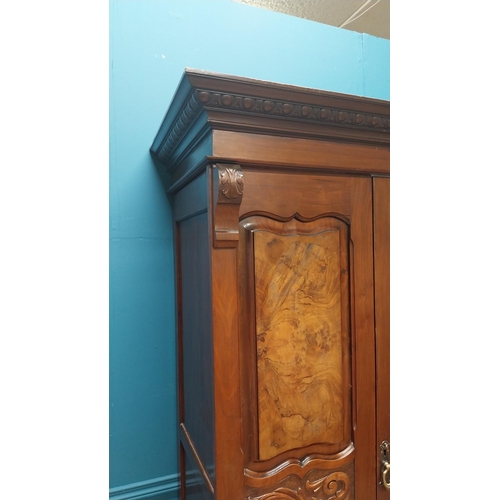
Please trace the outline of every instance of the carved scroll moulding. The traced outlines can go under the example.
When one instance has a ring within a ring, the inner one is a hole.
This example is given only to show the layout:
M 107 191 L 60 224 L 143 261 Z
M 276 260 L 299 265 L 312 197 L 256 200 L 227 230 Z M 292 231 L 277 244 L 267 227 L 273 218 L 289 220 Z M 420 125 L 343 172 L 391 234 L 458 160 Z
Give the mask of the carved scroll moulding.
M 246 500 L 341 500 L 352 500 L 351 495 L 351 486 L 349 476 L 343 472 L 334 472 L 314 481 L 308 480 L 296 489 L 292 489 L 285 487 L 281 487 L 272 492 L 257 496 L 249 496 Z

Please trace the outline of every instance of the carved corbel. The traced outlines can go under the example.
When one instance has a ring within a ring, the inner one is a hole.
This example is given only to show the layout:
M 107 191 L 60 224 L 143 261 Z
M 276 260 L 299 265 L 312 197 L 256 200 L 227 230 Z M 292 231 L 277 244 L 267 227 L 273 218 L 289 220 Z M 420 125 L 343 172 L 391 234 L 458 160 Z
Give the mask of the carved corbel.
M 213 232 L 214 236 L 213 240 L 215 248 L 232 247 L 236 247 L 239 239 L 239 209 L 242 201 L 244 185 L 244 179 L 242 170 L 240 166 L 235 164 L 215 164 L 213 170 Z

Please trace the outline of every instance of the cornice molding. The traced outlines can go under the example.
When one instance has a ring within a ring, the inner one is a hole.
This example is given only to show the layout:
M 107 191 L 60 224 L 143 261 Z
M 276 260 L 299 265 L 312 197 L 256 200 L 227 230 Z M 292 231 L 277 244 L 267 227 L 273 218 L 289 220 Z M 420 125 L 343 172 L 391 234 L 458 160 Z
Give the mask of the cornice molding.
M 197 101 L 206 109 L 225 109 L 245 113 L 270 116 L 301 121 L 309 121 L 327 124 L 345 126 L 371 130 L 376 129 L 387 134 L 390 130 L 390 119 L 388 115 L 361 113 L 344 108 L 312 106 L 307 103 L 298 103 L 281 100 L 260 99 L 249 95 L 245 95 L 213 92 L 208 90 L 196 89 L 195 94 Z
M 151 155 L 170 171 L 179 160 L 180 151 L 186 151 L 186 145 L 193 145 L 212 130 L 235 130 L 252 133 L 278 135 L 285 137 L 307 136 L 313 138 L 327 140 L 339 140 L 388 146 L 390 130 L 389 102 L 362 97 L 255 80 L 186 69 L 169 110 L 151 147 Z
M 167 159 L 179 143 L 186 132 L 190 127 L 192 123 L 200 112 L 202 108 L 194 91 L 190 95 L 177 117 L 170 127 L 157 153 L 158 158 L 162 160 Z

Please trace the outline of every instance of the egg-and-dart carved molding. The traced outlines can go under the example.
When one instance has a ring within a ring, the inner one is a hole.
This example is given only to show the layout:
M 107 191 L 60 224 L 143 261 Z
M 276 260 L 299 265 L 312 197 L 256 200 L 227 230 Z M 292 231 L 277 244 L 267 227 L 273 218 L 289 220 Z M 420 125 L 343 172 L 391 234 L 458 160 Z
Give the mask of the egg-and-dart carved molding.
M 360 113 L 338 108 L 315 106 L 279 100 L 268 100 L 242 95 L 226 93 L 219 93 L 207 90 L 197 89 L 195 93 L 197 99 L 203 106 L 266 115 L 339 125 L 349 126 L 371 130 L 378 130 L 382 132 L 390 132 L 390 120 L 389 116 Z
M 186 100 L 184 105 L 169 129 L 157 153 L 157 157 L 162 161 L 168 158 L 192 124 L 202 109 L 217 109 L 256 115 L 261 115 L 296 121 L 304 121 L 363 130 L 370 130 L 385 133 L 390 133 L 390 116 L 365 113 L 344 109 L 306 104 L 282 100 L 263 99 L 247 95 L 217 92 L 203 89 L 193 89 Z

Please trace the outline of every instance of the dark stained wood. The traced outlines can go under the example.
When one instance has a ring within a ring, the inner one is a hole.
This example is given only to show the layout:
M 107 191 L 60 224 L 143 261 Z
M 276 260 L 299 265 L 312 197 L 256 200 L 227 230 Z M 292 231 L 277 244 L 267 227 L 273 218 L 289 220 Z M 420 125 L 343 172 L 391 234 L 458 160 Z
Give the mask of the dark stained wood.
M 355 495 L 354 464 L 350 462 L 333 471 L 331 470 L 313 469 L 302 478 L 294 474 L 287 476 L 279 481 L 264 487 L 248 487 L 245 499 L 251 500 L 290 500 L 333 499 L 338 498 L 353 499 Z
M 246 92 L 264 100 L 287 101 L 298 103 L 306 102 L 313 106 L 317 106 L 347 109 L 371 115 L 382 114 L 388 117 L 389 102 L 385 101 L 310 88 L 306 88 L 231 75 L 227 75 L 206 71 L 187 68 L 182 79 L 188 80 L 193 88 L 204 88 L 217 94 L 230 94 L 241 89 L 251 89 Z M 272 110 L 263 108 L 262 112 L 272 113 Z M 229 107 L 236 103 L 228 103 Z
M 256 331 L 255 294 L 255 278 L 253 266 L 253 244 L 252 233 L 244 228 L 244 218 L 240 223 L 240 242 L 238 248 L 239 321 L 240 335 L 240 370 L 241 392 L 242 424 L 242 433 L 245 438 L 242 443 L 242 448 L 246 462 L 251 459 L 256 459 L 258 455 L 258 412 L 256 407 L 258 398 L 257 385 L 257 355 L 255 335 L 252 333 Z
M 354 446 L 351 442 L 348 447 L 338 454 L 330 455 L 326 459 L 320 455 L 309 456 L 302 460 L 291 458 L 280 462 L 278 466 L 266 471 L 260 472 L 248 469 L 245 469 L 245 484 L 249 487 L 267 487 L 277 483 L 286 478 L 292 475 L 302 478 L 313 470 L 324 471 L 341 469 L 347 464 L 352 464 L 354 456 Z
M 390 236 L 390 178 L 373 178 L 374 206 L 374 247 L 375 269 L 375 309 L 376 343 L 377 397 L 377 444 L 385 440 L 390 442 L 390 360 L 389 356 L 390 348 Z M 380 485 L 377 492 L 377 500 L 388 500 L 391 492 Z M 380 459 L 377 469 L 380 478 Z
M 214 375 L 215 430 L 216 478 L 216 500 L 232 500 L 243 497 L 243 476 L 242 471 L 244 465 L 242 447 L 240 371 L 239 328 L 238 309 L 237 248 L 238 236 L 235 238 L 234 231 L 226 231 L 226 241 L 223 233 L 217 234 L 217 216 L 219 205 L 231 207 L 230 211 L 225 213 L 224 225 L 235 230 L 238 235 L 238 209 L 241 199 L 243 181 L 239 167 L 230 164 L 226 168 L 218 165 L 213 168 L 209 189 L 211 205 L 211 219 L 210 223 L 212 228 L 210 250 L 211 260 L 210 265 L 212 293 L 212 312 Z M 233 172 L 227 176 L 229 170 Z
M 207 176 L 206 172 L 204 172 L 191 182 L 183 189 L 176 193 L 174 200 L 174 220 L 180 222 L 203 212 L 207 212 L 208 208 L 207 189 Z
M 163 184 L 167 187 L 167 193 L 176 193 L 190 182 L 206 169 L 208 165 L 207 157 L 210 156 L 213 149 L 212 134 L 204 135 L 202 140 L 191 147 L 177 163 L 177 168 L 172 172 L 168 182 Z M 164 170 L 164 168 L 156 162 L 157 166 L 160 170 Z
M 351 205 L 350 191 L 352 179 L 347 176 L 335 176 L 324 174 L 304 175 L 303 173 L 289 172 L 285 175 L 275 172 L 270 172 L 245 169 L 245 194 L 242 201 L 240 212 L 242 218 L 254 212 L 263 212 L 276 215 L 286 219 L 292 217 L 297 213 L 306 218 L 313 218 L 327 213 L 349 218 Z M 282 191 L 283 196 L 276 196 Z M 307 182 L 307 189 L 303 188 Z
M 207 155 L 210 144 L 209 137 L 215 138 L 213 131 L 234 131 L 245 133 L 248 139 L 255 134 L 294 138 L 309 138 L 316 144 L 318 140 L 388 147 L 390 126 L 389 103 L 384 101 L 296 87 L 251 79 L 191 70 L 187 70 L 180 83 L 174 100 L 170 107 L 151 147 L 151 153 L 159 168 L 162 179 L 169 179 L 162 173 L 165 169 L 177 179 L 190 177 L 189 170 L 198 168 L 201 160 L 200 151 Z M 182 174 L 175 173 L 180 166 Z M 209 128 L 213 134 L 207 136 Z
M 259 208 L 277 218 L 287 219 L 297 213 L 305 219 L 334 214 L 341 220 L 349 221 L 351 246 L 350 258 L 352 262 L 351 299 L 353 314 L 352 324 L 346 320 L 346 329 L 352 328 L 356 350 L 356 359 L 362 362 L 353 363 L 353 384 L 358 394 L 363 395 L 355 400 L 357 427 L 352 429 L 356 446 L 351 458 L 356 457 L 355 462 L 356 477 L 370 478 L 370 483 L 365 486 L 359 484 L 358 489 L 365 492 L 367 498 L 374 498 L 376 487 L 374 458 L 375 454 L 374 341 L 373 325 L 374 319 L 373 304 L 372 215 L 371 178 L 341 176 L 289 174 L 270 173 L 258 171 L 245 171 L 245 192 L 241 208 L 242 215 L 257 212 Z M 314 446 L 293 450 L 278 457 L 282 464 L 317 453 L 323 454 L 325 459 L 331 459 L 336 451 L 324 441 Z M 269 471 L 280 463 L 276 459 L 263 462 L 248 461 L 246 466 L 249 471 Z M 347 367 L 350 363 L 351 357 L 349 348 L 343 351 Z M 278 196 L 284 190 L 287 196 Z M 336 468 L 330 463 L 331 471 Z
M 216 437 L 215 449 L 216 455 L 216 484 L 217 500 L 231 500 L 243 497 L 243 456 L 241 444 L 241 397 L 239 379 L 240 370 L 239 357 L 238 302 L 236 248 L 213 248 L 211 262 L 213 303 L 214 356 Z
M 375 499 L 377 480 L 376 475 L 377 445 L 376 441 L 375 390 L 375 356 L 374 333 L 374 316 L 372 234 L 372 201 L 371 178 L 354 179 L 351 200 L 352 221 L 364 221 L 359 224 L 351 223 L 351 239 L 353 246 L 353 270 L 352 291 L 354 295 L 353 306 L 353 334 L 355 355 L 354 372 L 356 392 L 355 408 L 356 420 L 355 442 L 356 452 L 355 464 L 356 488 L 356 500 Z
M 379 441 L 389 438 L 389 430 L 388 197 L 389 151 L 389 102 L 197 71 L 187 70 L 150 150 L 167 191 L 173 196 L 176 231 L 180 415 L 182 500 L 331 500 L 386 500 L 389 495 L 379 487 Z
M 263 128 L 279 130 L 281 135 L 321 135 L 331 138 L 335 137 L 350 138 L 356 141 L 383 140 L 377 132 L 387 132 L 390 127 L 387 102 L 349 96 L 316 90 L 300 88 L 238 77 L 223 77 L 205 72 L 201 74 L 188 71 L 186 77 L 195 89 L 194 94 L 197 101 L 207 114 L 208 120 L 213 128 L 227 129 L 236 127 L 254 133 Z
M 182 368 L 180 375 L 182 409 L 180 416 L 180 424 L 185 426 L 191 437 L 193 447 L 185 447 L 186 454 L 194 451 L 207 470 L 213 470 L 215 462 L 214 381 L 213 354 L 213 342 L 211 324 L 212 311 L 210 294 L 208 214 L 205 212 L 183 220 L 178 223 L 178 237 L 179 245 L 182 250 L 179 267 L 180 277 L 180 309 L 181 327 L 179 331 L 182 346 L 180 364 Z
M 316 168 L 326 169 L 331 172 L 350 173 L 373 173 L 388 174 L 389 149 L 377 146 L 345 144 L 298 138 L 268 136 L 259 134 L 243 134 L 239 132 L 215 130 L 214 135 L 214 144 L 212 158 L 213 162 L 231 158 L 241 164 L 246 162 L 259 163 L 265 165 L 282 165 L 300 167 L 305 169 Z
M 174 221 L 175 241 L 174 240 L 175 248 L 176 301 L 177 311 L 176 317 L 177 337 L 177 370 L 178 398 L 178 418 L 179 422 L 183 422 L 185 413 L 184 408 L 184 391 L 183 374 L 184 370 L 183 361 L 183 355 L 184 351 L 183 346 L 182 304 L 182 289 L 181 285 L 182 281 L 181 264 L 181 249 L 178 223 Z M 180 479 L 180 500 L 186 500 L 186 474 L 187 460 L 184 448 L 179 438 L 179 457 Z

